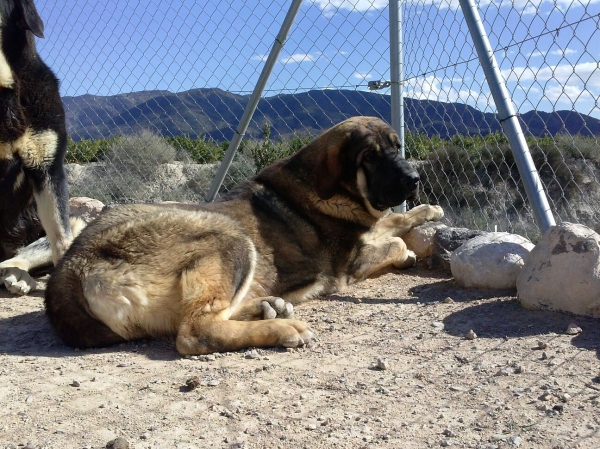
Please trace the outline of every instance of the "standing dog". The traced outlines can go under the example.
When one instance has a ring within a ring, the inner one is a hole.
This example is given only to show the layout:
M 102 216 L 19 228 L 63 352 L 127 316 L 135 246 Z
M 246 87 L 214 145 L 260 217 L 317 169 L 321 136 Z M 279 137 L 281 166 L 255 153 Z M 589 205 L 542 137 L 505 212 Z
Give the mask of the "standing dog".
M 72 238 L 69 220 L 68 187 L 63 163 L 67 147 L 67 138 L 64 109 L 59 95 L 58 82 L 54 74 L 40 58 L 36 50 L 34 35 L 43 38 L 43 23 L 32 0 L 1 0 L 0 5 L 0 262 L 0 279 L 12 292 L 24 294 L 36 287 L 35 283 L 27 273 L 29 269 L 48 263 L 43 241 L 37 242 L 34 246 L 18 254 L 19 249 L 33 242 L 45 233 L 52 250 L 52 260 L 55 264 L 69 246 Z
M 293 155 L 268 167 L 217 202 L 203 205 L 132 205 L 118 207 L 103 213 L 83 231 L 60 261 L 48 282 L 45 301 L 47 314 L 58 335 L 69 345 L 81 348 L 104 346 L 128 340 L 162 335 L 176 337 L 176 347 L 181 354 L 202 354 L 252 347 L 277 346 L 296 347 L 310 342 L 314 337 L 306 323 L 292 319 L 293 308 L 281 298 L 294 303 L 332 292 L 394 267 L 409 267 L 417 259 L 400 237 L 415 226 L 441 218 L 444 214 L 439 206 L 421 205 L 403 214 L 390 213 L 390 207 L 398 205 L 415 193 L 419 179 L 417 172 L 400 156 L 400 139 L 390 126 L 377 118 L 355 117 L 334 126 Z

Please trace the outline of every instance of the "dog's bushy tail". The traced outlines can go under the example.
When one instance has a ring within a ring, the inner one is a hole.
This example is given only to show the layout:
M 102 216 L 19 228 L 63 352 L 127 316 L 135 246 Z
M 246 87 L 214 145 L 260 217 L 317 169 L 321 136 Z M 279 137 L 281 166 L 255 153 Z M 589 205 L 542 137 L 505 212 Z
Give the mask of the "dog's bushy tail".
M 45 296 L 46 313 L 52 326 L 59 337 L 69 346 L 81 349 L 96 347 L 103 347 L 125 342 L 124 338 L 115 333 L 107 326 L 92 315 L 88 307 L 79 276 L 71 269 L 64 267 L 59 265 L 48 281 Z

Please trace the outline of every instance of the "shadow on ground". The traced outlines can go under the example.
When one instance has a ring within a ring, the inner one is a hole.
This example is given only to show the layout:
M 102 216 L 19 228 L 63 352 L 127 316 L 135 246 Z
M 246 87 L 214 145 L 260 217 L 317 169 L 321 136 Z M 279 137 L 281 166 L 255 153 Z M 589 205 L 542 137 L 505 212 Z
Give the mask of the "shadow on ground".
M 355 296 L 331 295 L 328 299 L 334 301 L 351 302 L 369 304 L 416 304 L 435 305 L 450 298 L 454 304 L 449 306 L 448 313 L 443 319 L 444 331 L 453 336 L 462 337 L 473 328 L 479 338 L 511 338 L 537 336 L 552 334 L 564 334 L 570 323 L 575 323 L 582 329 L 582 333 L 573 337 L 571 342 L 575 347 L 596 351 L 596 355 L 600 360 L 600 320 L 558 312 L 546 311 L 533 311 L 521 307 L 513 291 L 497 291 L 470 289 L 465 289 L 456 285 L 453 280 L 445 278 L 438 281 L 414 287 L 409 290 L 409 297 L 395 298 L 384 295 L 376 298 Z

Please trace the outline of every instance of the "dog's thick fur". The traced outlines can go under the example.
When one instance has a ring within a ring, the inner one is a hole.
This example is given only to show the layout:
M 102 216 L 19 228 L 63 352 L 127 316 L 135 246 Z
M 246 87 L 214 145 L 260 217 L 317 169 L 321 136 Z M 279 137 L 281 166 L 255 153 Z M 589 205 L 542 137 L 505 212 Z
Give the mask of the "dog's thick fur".
M 59 335 L 68 345 L 83 348 L 108 345 L 128 340 L 162 335 L 176 337 L 176 347 L 181 354 L 202 354 L 246 348 L 279 345 L 294 347 L 310 342 L 314 337 L 306 324 L 291 318 L 292 308 L 281 299 L 295 303 L 338 290 L 391 268 L 413 265 L 415 257 L 399 236 L 427 221 L 440 219 L 444 214 L 439 206 L 421 205 L 404 214 L 390 213 L 390 207 L 398 205 L 413 194 L 417 186 L 418 174 L 399 154 L 400 143 L 397 134 L 384 122 L 376 118 L 356 117 L 334 126 L 297 153 L 268 167 L 217 202 L 203 205 L 134 205 L 118 207 L 105 212 L 82 232 L 59 263 L 49 281 L 46 292 L 46 314 Z
M 22 282 L 21 277 L 28 279 L 27 271 L 43 261 L 17 255 L 19 249 L 30 244 L 46 234 L 52 250 L 52 260 L 55 264 L 71 243 L 72 237 L 69 221 L 69 212 L 67 179 L 63 164 L 67 146 L 67 137 L 64 109 L 59 95 L 58 82 L 52 71 L 43 63 L 36 50 L 34 36 L 43 37 L 43 23 L 32 0 L 3 0 L 0 4 L 0 263 L 0 280 L 9 287 L 20 283 L 24 288 L 17 288 L 18 293 L 28 293 L 32 283 Z

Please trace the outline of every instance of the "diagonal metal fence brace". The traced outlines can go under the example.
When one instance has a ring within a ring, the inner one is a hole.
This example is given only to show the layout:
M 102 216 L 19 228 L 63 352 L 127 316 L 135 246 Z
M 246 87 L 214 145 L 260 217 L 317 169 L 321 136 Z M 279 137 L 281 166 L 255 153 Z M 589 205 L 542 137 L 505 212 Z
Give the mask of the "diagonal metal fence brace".
M 280 30 L 275 40 L 250 99 L 245 109 L 235 134 L 231 141 L 205 198 L 206 203 L 214 201 L 239 146 L 247 130 L 250 121 L 253 115 L 275 64 L 303 0 L 293 0 L 281 26 Z
M 541 181 L 531 155 L 511 100 L 498 66 L 474 0 L 459 0 L 460 5 L 476 49 L 480 63 L 483 69 L 497 109 L 502 126 L 514 155 L 516 164 L 523 181 L 528 198 L 531 203 L 536 221 L 543 233 L 556 223 L 552 213 Z

